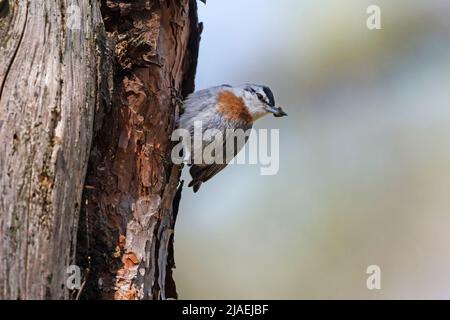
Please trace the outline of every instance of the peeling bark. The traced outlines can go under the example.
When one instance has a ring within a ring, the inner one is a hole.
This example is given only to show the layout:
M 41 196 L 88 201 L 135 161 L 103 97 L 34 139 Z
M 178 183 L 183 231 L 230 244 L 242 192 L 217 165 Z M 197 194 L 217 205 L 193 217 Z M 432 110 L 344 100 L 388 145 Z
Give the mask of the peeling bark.
M 113 106 L 96 125 L 99 129 L 94 140 L 83 197 L 78 237 L 77 260 L 86 270 L 86 286 L 81 298 L 122 299 L 157 299 L 178 298 L 171 272 L 174 267 L 173 244 L 176 213 L 181 193 L 180 176 L 181 168 L 172 164 L 170 159 L 171 145 L 170 137 L 179 111 L 176 101 L 194 90 L 194 80 L 201 27 L 198 23 L 196 2 L 192 0 L 180 0 L 156 1 L 140 0 L 132 2 L 109 0 L 102 2 L 102 13 L 109 38 L 114 45 L 115 69 Z
M 0 248 L 0 299 L 59 299 L 63 298 L 144 299 L 165 299 L 178 297 L 172 277 L 174 226 L 181 194 L 180 168 L 170 162 L 170 137 L 179 111 L 176 101 L 193 91 L 201 25 L 197 21 L 196 0 L 139 0 L 133 1 L 101 0 L 0 0 Z M 83 271 L 83 291 L 69 292 L 66 285 L 67 267 L 76 261 Z

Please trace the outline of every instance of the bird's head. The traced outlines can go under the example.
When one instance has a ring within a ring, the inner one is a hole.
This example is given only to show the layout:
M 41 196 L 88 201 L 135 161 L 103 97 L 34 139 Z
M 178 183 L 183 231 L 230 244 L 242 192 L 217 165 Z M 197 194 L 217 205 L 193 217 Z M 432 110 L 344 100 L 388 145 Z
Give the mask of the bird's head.
M 274 96 L 271 90 L 266 86 L 259 85 L 253 84 L 247 84 L 241 87 L 242 91 L 242 96 L 251 116 L 252 116 L 253 120 L 256 120 L 268 114 L 272 114 L 276 117 L 282 117 L 287 115 L 281 108 L 276 106 Z

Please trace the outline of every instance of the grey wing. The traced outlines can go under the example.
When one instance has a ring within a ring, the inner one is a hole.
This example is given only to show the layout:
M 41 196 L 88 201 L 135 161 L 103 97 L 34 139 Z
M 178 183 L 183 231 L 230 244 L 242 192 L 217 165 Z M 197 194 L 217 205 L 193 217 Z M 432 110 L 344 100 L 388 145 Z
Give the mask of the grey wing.
M 224 139 L 223 151 L 224 149 L 224 156 L 223 163 L 205 164 L 193 164 L 190 169 L 190 174 L 193 180 L 189 183 L 189 187 L 193 187 L 193 191 L 196 192 L 198 191 L 202 183 L 207 181 L 210 179 L 226 167 L 230 160 L 236 156 L 246 143 L 250 135 L 245 134 L 243 141 L 238 139 L 234 141 L 233 145 L 232 156 L 227 158 L 226 152 L 227 146 L 226 147 L 227 141 L 235 138 L 231 137 L 227 137 Z M 246 123 L 238 123 L 232 124 L 227 129 L 240 129 L 244 132 L 248 132 L 247 130 L 251 129 L 253 125 Z

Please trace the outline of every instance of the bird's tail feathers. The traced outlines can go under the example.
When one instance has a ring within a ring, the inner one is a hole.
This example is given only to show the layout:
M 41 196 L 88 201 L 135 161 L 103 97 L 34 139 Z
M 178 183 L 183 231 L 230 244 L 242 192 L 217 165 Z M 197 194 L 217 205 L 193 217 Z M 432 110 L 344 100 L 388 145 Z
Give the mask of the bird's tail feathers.
M 189 183 L 188 187 L 193 187 L 193 190 L 195 194 L 199 189 L 202 183 L 202 182 L 197 180 L 193 180 Z

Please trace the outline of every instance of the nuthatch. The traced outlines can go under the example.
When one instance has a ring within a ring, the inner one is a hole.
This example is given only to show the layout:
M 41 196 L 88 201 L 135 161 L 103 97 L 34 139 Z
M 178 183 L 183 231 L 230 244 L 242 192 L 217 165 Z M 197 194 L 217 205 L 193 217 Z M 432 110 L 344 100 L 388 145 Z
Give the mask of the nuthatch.
M 217 129 L 225 135 L 227 130 L 233 130 L 240 129 L 246 131 L 252 128 L 253 122 L 266 115 L 271 113 L 276 117 L 280 117 L 288 115 L 279 107 L 276 107 L 273 92 L 266 86 L 251 84 L 234 87 L 229 85 L 223 85 L 198 91 L 188 96 L 184 103 L 184 113 L 180 116 L 179 127 L 188 130 L 194 140 L 195 123 L 201 123 L 203 132 L 209 129 Z M 203 182 L 207 181 L 227 166 L 230 160 L 240 151 L 247 141 L 248 136 L 246 136 L 245 141 L 239 145 L 235 146 L 233 152 L 232 157 L 221 163 L 191 163 L 190 173 L 193 178 L 188 187 L 193 187 L 194 192 L 197 192 Z M 200 147 L 204 149 L 204 144 Z M 194 153 L 199 150 L 194 149 Z

